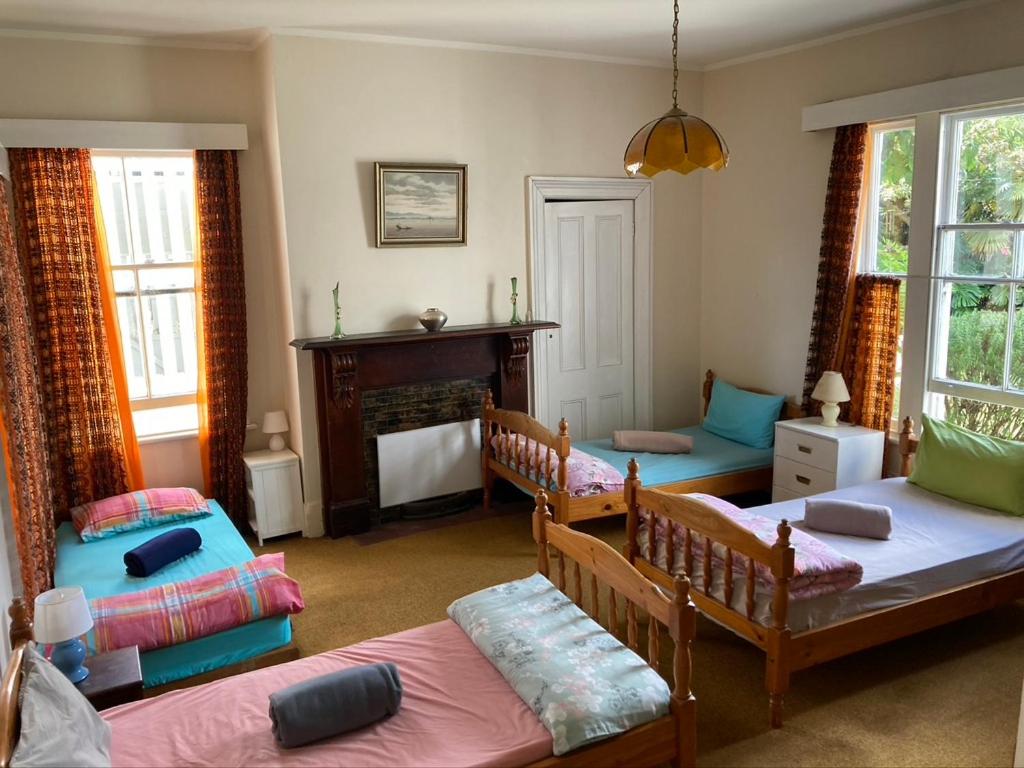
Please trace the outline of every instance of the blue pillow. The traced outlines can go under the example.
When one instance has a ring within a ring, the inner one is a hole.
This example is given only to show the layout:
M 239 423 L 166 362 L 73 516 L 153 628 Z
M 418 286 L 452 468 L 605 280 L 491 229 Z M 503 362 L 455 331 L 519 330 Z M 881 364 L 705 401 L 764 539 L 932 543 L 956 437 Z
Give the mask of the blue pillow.
M 779 417 L 785 400 L 785 396 L 764 395 L 742 390 L 717 378 L 713 385 L 711 400 L 708 412 L 703 423 L 703 429 L 724 438 L 755 448 L 771 448 L 774 443 L 774 426 Z

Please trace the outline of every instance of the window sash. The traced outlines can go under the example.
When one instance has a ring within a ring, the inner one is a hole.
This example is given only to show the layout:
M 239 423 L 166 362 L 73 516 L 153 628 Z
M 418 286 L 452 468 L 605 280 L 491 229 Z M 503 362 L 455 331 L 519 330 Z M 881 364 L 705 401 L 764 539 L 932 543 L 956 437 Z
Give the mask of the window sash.
M 915 130 L 915 123 L 912 119 L 874 125 L 869 128 L 871 136 L 871 156 L 869 162 L 868 198 L 861 211 L 865 217 L 864 225 L 861 232 L 861 240 L 858 269 L 860 273 L 902 277 L 907 273 L 881 272 L 878 268 L 878 224 L 880 213 L 880 190 L 881 192 L 883 136 L 887 133 L 909 130 Z
M 1018 331 L 1016 306 L 1019 296 L 1024 293 L 1024 222 L 958 222 L 960 154 L 962 149 L 963 126 L 969 120 L 1020 114 L 1024 113 L 1024 105 L 946 114 L 942 119 L 939 145 L 941 168 L 936 175 L 937 199 L 931 271 L 932 285 L 928 324 L 929 340 L 925 405 L 933 404 L 937 397 L 956 397 L 1024 409 L 1024 391 L 1012 386 L 1013 347 L 1014 337 Z M 940 346 L 948 343 L 948 310 L 943 295 L 946 286 L 954 283 L 1004 286 L 1008 287 L 1007 323 L 1001 384 L 997 386 L 955 380 L 937 373 L 939 363 L 944 359 Z M 959 275 L 953 270 L 953 249 L 946 246 L 944 234 L 957 232 L 1009 232 L 1012 237 L 1012 263 L 1009 276 Z
M 141 273 L 166 269 L 187 270 L 196 267 L 195 235 L 196 224 L 192 219 L 193 206 L 186 197 L 188 189 L 177 172 L 185 167 L 185 160 L 191 161 L 191 153 L 175 152 L 92 152 L 107 168 L 113 159 L 120 165 L 119 188 L 108 186 L 107 177 L 101 178 L 101 197 L 127 231 L 114 234 L 119 259 L 128 258 L 127 263 L 110 263 L 111 273 L 133 273 L 134 290 L 116 291 L 117 299 L 130 299 L 136 320 L 142 376 L 134 378 L 145 380 L 145 394 L 130 399 L 130 408 L 135 412 L 197 403 L 198 379 L 190 391 L 165 395 L 154 395 L 153 372 L 151 368 L 152 340 L 147 329 L 144 300 L 167 296 L 191 295 L 193 310 L 198 313 L 198 296 L 194 286 L 143 289 Z M 130 171 L 139 170 L 151 176 L 154 162 L 161 158 L 173 159 L 164 170 L 164 182 L 158 194 L 151 189 L 137 201 L 132 199 L 136 182 Z M 165 261 L 146 261 L 142 238 L 148 238 L 150 255 L 157 252 Z M 125 363 L 134 371 L 134 362 L 128 358 L 129 350 L 124 348 Z M 146 232 L 140 230 L 140 214 L 146 217 Z M 122 346 L 131 342 L 122 334 Z M 141 201 L 145 210 L 140 212 L 136 205 Z M 115 231 L 108 225 L 108 234 Z

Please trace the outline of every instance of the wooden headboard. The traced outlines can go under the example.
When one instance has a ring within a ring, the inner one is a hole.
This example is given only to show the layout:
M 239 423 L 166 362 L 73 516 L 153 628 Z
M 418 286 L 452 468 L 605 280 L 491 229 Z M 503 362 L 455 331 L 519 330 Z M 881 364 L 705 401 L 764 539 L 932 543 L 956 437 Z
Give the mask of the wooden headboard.
M 11 621 L 9 633 L 12 649 L 12 653 L 0 687 L 0 764 L 0 768 L 9 768 L 20 730 L 20 719 L 19 696 L 26 645 L 32 638 L 32 624 L 28 614 L 28 606 L 21 597 L 15 598 L 8 610 Z
M 710 405 L 713 385 L 717 375 L 709 368 L 706 373 L 702 389 L 703 403 L 703 415 L 706 416 Z M 784 404 L 780 419 L 784 420 L 801 418 L 805 415 L 801 406 L 791 402 L 787 399 Z M 739 387 L 740 389 L 757 394 L 772 395 L 776 394 L 762 389 L 751 387 Z

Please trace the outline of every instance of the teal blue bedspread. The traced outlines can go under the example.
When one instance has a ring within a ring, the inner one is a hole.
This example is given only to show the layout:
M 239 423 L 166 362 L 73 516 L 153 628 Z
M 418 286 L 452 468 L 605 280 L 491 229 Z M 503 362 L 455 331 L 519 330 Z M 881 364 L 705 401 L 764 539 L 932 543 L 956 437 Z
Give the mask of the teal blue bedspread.
M 699 426 L 670 430 L 675 433 L 692 436 L 694 448 L 690 454 L 660 454 L 613 451 L 611 438 L 575 443 L 573 447 L 608 462 L 625 476 L 629 459 L 635 456 L 640 466 L 640 478 L 645 486 L 654 486 L 738 471 L 771 467 L 773 463 L 773 449 L 753 448 L 715 435 L 705 431 Z
M 160 585 L 190 579 L 252 560 L 254 555 L 217 502 L 210 501 L 213 514 L 207 517 L 122 533 L 115 536 L 86 543 L 81 540 L 70 521 L 61 524 L 57 531 L 56 586 L 81 585 L 89 599 L 134 592 Z M 255 622 L 204 638 L 142 654 L 141 658 L 145 687 L 153 687 L 244 661 L 287 644 L 291 641 L 291 625 L 289 617 L 281 616 Z M 176 527 L 194 527 L 204 539 L 202 549 L 145 578 L 127 576 L 123 560 L 124 553 L 154 536 Z

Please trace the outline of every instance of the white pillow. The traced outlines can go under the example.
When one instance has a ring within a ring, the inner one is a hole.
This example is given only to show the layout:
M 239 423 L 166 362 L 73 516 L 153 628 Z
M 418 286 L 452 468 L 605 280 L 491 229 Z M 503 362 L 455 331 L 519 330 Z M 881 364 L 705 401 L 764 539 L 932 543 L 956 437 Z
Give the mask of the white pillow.
M 110 766 L 111 729 L 108 723 L 102 719 L 89 702 L 61 671 L 39 654 L 34 645 L 30 642 L 25 651 L 22 682 L 19 696 L 21 709 L 21 730 L 17 746 L 11 760 L 11 766 Z

